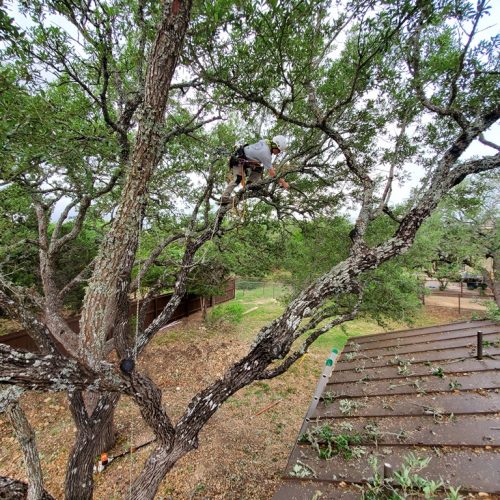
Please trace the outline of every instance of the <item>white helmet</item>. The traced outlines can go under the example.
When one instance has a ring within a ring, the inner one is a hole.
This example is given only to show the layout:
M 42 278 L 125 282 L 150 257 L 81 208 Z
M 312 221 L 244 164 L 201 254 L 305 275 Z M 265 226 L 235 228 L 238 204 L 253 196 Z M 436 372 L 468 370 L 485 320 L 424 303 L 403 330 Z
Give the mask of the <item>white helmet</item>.
M 285 151 L 288 147 L 288 138 L 285 136 L 281 135 L 277 135 L 272 138 L 272 142 L 276 144 L 281 151 Z

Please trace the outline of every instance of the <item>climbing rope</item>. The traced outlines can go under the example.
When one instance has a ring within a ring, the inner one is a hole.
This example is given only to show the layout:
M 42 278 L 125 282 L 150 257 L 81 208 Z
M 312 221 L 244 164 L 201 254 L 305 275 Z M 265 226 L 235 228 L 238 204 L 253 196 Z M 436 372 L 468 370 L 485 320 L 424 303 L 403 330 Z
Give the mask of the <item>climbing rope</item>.
M 214 220 L 212 232 L 210 238 L 204 244 L 204 248 L 200 258 L 198 262 L 198 264 L 203 264 L 207 261 L 205 260 L 209 249 L 208 245 L 206 243 L 213 240 L 217 231 L 217 215 L 222 206 L 221 201 L 219 204 L 219 208 L 216 214 L 216 219 Z
M 137 361 L 138 344 L 139 322 L 141 283 L 141 260 L 139 257 L 138 264 L 138 277 L 136 307 L 136 317 L 134 333 L 134 340 L 132 356 L 135 368 Z M 138 220 L 138 237 L 137 256 L 138 254 L 140 257 L 142 233 L 142 218 L 144 206 L 144 199 L 140 203 L 141 208 Z M 133 460 L 132 453 L 130 453 L 129 460 L 129 499 L 132 499 L 132 462 Z M 132 451 L 134 436 L 134 421 L 132 418 L 130 429 L 129 446 Z

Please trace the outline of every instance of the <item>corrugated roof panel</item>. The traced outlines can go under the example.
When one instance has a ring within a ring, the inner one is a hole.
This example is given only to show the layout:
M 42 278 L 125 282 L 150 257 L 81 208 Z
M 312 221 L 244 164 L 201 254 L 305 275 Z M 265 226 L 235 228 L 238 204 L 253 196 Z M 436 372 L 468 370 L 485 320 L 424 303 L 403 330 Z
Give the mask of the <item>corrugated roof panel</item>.
M 446 486 L 460 486 L 462 492 L 486 492 L 500 495 L 500 327 L 492 322 L 481 321 L 460 323 L 359 337 L 350 341 L 336 361 L 333 372 L 326 366 L 287 466 L 283 485 L 275 495 L 276 499 L 347 498 L 361 498 L 360 486 L 372 480 L 374 473 L 373 456 L 378 460 L 378 472 L 382 473 L 384 463 L 390 464 L 393 471 L 398 470 L 412 453 L 421 458 L 430 458 L 429 464 L 418 474 L 429 479 L 444 481 Z M 477 360 L 477 330 L 483 331 L 483 357 Z

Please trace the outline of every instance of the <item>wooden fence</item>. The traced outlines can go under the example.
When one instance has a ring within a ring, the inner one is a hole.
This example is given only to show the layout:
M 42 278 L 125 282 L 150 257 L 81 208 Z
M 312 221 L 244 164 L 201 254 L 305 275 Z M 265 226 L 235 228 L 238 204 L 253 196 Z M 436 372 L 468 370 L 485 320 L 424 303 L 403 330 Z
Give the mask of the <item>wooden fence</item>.
M 36 345 L 26 331 L 23 330 L 0 336 L 0 343 L 6 344 L 14 348 L 30 351 L 36 351 Z M 201 310 L 201 300 L 200 296 L 193 294 L 186 294 L 172 316 L 169 322 L 173 322 L 195 313 Z M 159 315 L 170 299 L 171 294 L 166 294 L 155 297 L 149 304 L 145 316 L 145 326 L 147 326 Z M 235 279 L 227 281 L 225 292 L 221 295 L 207 298 L 207 306 L 210 307 L 234 299 L 235 295 Z M 79 315 L 66 319 L 67 323 L 74 332 L 78 333 L 79 329 Z M 136 302 L 132 302 L 129 309 L 131 316 L 135 315 L 137 306 Z

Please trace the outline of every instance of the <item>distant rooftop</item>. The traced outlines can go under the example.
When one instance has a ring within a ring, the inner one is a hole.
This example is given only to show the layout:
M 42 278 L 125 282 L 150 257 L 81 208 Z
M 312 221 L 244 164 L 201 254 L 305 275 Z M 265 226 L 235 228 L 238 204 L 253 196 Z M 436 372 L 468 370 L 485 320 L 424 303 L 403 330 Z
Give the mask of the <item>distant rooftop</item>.
M 289 459 L 281 487 L 273 499 L 300 500 L 348 499 L 361 497 L 360 485 L 365 486 L 377 472 L 388 477 L 400 469 L 411 453 L 420 458 L 430 458 L 430 462 L 418 474 L 428 480 L 443 480 L 446 486 L 460 487 L 460 494 L 481 492 L 500 495 L 500 326 L 491 321 L 472 321 L 358 337 L 349 341 L 339 357 L 332 353 L 333 367 L 326 365 L 307 415 Z M 482 332 L 482 359 L 478 359 L 478 331 Z M 377 457 L 378 467 L 374 470 L 373 457 Z

